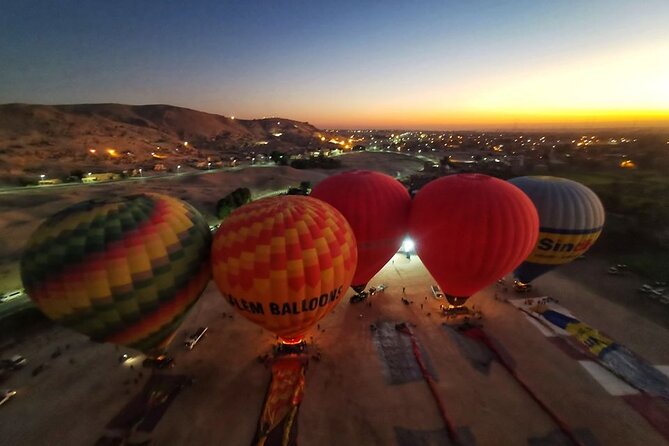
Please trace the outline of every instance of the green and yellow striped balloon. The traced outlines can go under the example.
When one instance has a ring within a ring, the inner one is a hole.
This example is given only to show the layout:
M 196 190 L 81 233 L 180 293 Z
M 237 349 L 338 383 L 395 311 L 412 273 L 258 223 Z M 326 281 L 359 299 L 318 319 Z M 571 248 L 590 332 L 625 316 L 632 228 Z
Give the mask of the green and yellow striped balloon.
M 21 275 L 26 292 L 47 317 L 63 325 L 89 336 L 95 341 L 116 343 L 147 352 L 157 351 L 167 344 L 190 308 L 201 295 L 211 276 L 209 259 L 211 236 L 208 225 L 198 211 L 184 201 L 159 194 L 141 194 L 118 199 L 86 201 L 70 207 L 48 218 L 33 234 L 28 242 L 21 261 Z

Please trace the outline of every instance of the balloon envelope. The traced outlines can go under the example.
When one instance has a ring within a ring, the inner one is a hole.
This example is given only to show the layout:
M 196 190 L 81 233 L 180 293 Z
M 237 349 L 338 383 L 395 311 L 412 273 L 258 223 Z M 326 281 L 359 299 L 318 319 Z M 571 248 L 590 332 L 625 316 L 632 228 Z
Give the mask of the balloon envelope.
M 31 235 L 21 261 L 21 276 L 28 295 L 46 316 L 59 323 L 89 336 L 95 341 L 116 343 L 148 352 L 162 347 L 169 341 L 190 308 L 199 297 L 210 279 L 209 255 L 211 235 L 207 224 L 197 210 L 181 200 L 158 194 L 146 194 L 108 200 L 83 202 L 70 207 L 49 218 Z
M 344 216 L 331 206 L 314 198 L 299 196 L 280 196 L 260 200 L 240 207 L 224 220 L 214 236 L 212 255 L 213 277 L 221 293 L 232 306 L 246 318 L 275 333 L 287 342 L 299 342 L 307 330 L 337 305 L 350 285 L 357 259 L 354 234 Z
M 527 283 L 556 266 L 570 262 L 586 252 L 594 243 L 601 233 L 605 219 L 605 213 L 601 202 L 594 192 L 580 183 L 562 178 L 547 176 L 526 176 L 508 180 L 513 184 L 525 192 L 536 206 L 539 215 L 540 231 L 537 243 L 530 255 L 514 272 L 516 278 L 522 282 Z
M 345 216 L 354 232 L 358 251 L 358 263 L 352 282 L 354 289 L 362 291 L 371 278 L 378 272 L 399 249 L 407 232 L 411 199 L 406 189 L 401 183 L 389 176 L 378 172 L 366 171 L 353 171 L 332 176 L 318 183 L 311 192 L 311 196 L 329 203 Z
M 523 192 L 509 183 L 489 176 L 478 174 L 459 174 L 440 178 L 429 183 L 416 193 L 412 205 L 409 232 L 415 243 L 417 253 L 452 303 L 461 303 L 469 296 L 510 272 L 524 260 L 535 245 L 538 232 L 538 219 L 535 207 Z

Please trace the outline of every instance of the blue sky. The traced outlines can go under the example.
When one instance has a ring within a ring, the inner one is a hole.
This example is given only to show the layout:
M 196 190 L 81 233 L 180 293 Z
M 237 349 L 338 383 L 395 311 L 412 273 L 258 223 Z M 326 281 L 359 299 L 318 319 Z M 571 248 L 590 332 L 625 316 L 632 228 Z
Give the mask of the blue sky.
M 603 110 L 669 111 L 669 101 L 663 106 L 651 88 L 639 89 L 638 84 L 653 85 L 669 65 L 660 61 L 669 45 L 669 1 L 590 0 L 586 1 L 300 1 L 55 1 L 15 0 L 0 3 L 0 102 L 47 103 L 115 102 L 136 104 L 165 103 L 240 117 L 282 116 L 308 121 L 323 127 L 366 126 L 448 127 L 465 115 L 472 123 L 493 121 L 507 112 L 516 123 L 542 103 L 549 104 L 546 119 L 561 119 L 578 96 L 581 109 L 590 114 Z M 580 70 L 593 76 L 607 76 L 597 67 L 615 65 L 617 56 L 632 61 L 602 89 L 573 73 Z M 556 77 L 556 88 L 566 90 L 564 104 L 541 83 L 547 72 Z M 535 86 L 525 93 L 523 83 Z M 534 95 L 536 104 L 523 99 Z M 553 117 L 550 110 L 563 110 Z M 630 91 L 631 100 L 621 92 Z

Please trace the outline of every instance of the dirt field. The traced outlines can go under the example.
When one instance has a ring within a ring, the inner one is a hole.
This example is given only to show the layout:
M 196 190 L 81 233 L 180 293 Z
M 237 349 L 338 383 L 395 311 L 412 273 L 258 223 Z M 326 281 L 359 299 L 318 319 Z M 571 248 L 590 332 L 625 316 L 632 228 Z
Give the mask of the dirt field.
M 416 324 L 415 332 L 436 375 L 438 391 L 464 443 L 482 445 L 518 444 L 549 445 L 568 444 L 555 425 L 511 378 L 507 372 L 455 332 L 442 326 L 444 319 L 438 316 L 439 302 L 428 293 L 433 281 L 416 256 L 408 261 L 398 254 L 371 283 L 385 283 L 390 287 L 370 299 L 372 306 L 348 303 L 346 299 L 312 331 L 313 342 L 323 353 L 322 359 L 309 364 L 305 397 L 299 415 L 299 440 L 302 445 L 448 445 L 448 441 L 434 401 L 422 379 L 395 385 L 389 379 L 387 365 L 379 354 L 370 325 L 406 321 Z M 178 365 L 168 373 L 193 375 L 196 384 L 181 391 L 149 437 L 155 445 L 217 444 L 248 445 L 253 437 L 270 373 L 256 358 L 269 350 L 275 338 L 234 313 L 211 284 L 183 325 L 170 349 Z M 97 345 L 64 329 L 54 328 L 7 350 L 4 354 L 22 353 L 31 363 L 3 385 L 19 390 L 19 394 L 1 409 L 0 444 L 46 444 L 91 445 L 105 433 L 105 427 L 146 381 L 149 373 L 118 364 L 117 356 L 126 350 L 109 345 Z M 521 377 L 564 420 L 584 445 L 664 445 L 666 440 L 620 397 L 609 394 L 579 363 L 552 345 L 514 306 L 492 299 L 493 293 L 505 294 L 494 286 L 474 296 L 470 301 L 484 312 L 484 329 L 503 347 Z M 594 289 L 604 278 L 593 277 L 586 260 L 577 268 L 550 273 L 537 282 L 536 295 L 550 294 L 584 321 L 604 331 L 655 364 L 669 364 L 669 337 L 667 329 L 629 312 Z M 189 352 L 179 340 L 203 324 L 209 327 L 208 336 Z M 634 285 L 631 277 L 615 278 L 622 297 Z M 32 378 L 31 370 L 46 361 L 50 367 Z M 413 305 L 402 304 L 402 286 Z M 63 355 L 49 358 L 59 346 Z

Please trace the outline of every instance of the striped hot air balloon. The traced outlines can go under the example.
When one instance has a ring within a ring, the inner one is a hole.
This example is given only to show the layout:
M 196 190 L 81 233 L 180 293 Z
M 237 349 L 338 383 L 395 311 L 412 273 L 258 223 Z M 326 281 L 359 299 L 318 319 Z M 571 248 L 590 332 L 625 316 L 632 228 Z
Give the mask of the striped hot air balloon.
M 537 243 L 530 255 L 514 272 L 516 278 L 523 284 L 527 284 L 535 278 L 559 265 L 568 263 L 585 253 L 595 242 L 601 233 L 606 218 L 602 203 L 593 191 L 580 183 L 563 178 L 547 176 L 526 176 L 512 179 L 508 181 L 521 189 L 532 200 L 539 214 L 540 232 Z
M 167 344 L 190 308 L 201 295 L 211 276 L 209 258 L 211 235 L 207 224 L 199 212 L 183 201 L 159 194 L 142 194 L 115 199 L 86 201 L 70 207 L 48 218 L 32 235 L 27 244 L 21 262 L 21 275 L 25 289 L 30 297 L 47 317 L 65 326 L 87 335 L 96 341 L 120 344 L 149 353 L 156 353 Z
M 221 293 L 238 312 L 251 321 L 275 333 L 286 343 L 300 342 L 307 330 L 337 305 L 350 285 L 357 261 L 357 253 L 354 234 L 344 216 L 327 203 L 310 197 L 294 196 L 280 196 L 260 200 L 240 207 L 224 220 L 214 236 L 212 255 L 213 277 Z
M 378 172 L 361 170 L 343 173 L 329 177 L 314 187 L 311 196 L 322 200 L 332 205 L 346 217 L 355 234 L 358 252 L 358 263 L 352 283 L 353 289 L 357 292 L 364 290 L 367 284 L 399 249 L 407 232 L 411 200 L 408 192 L 400 182 L 389 176 Z

